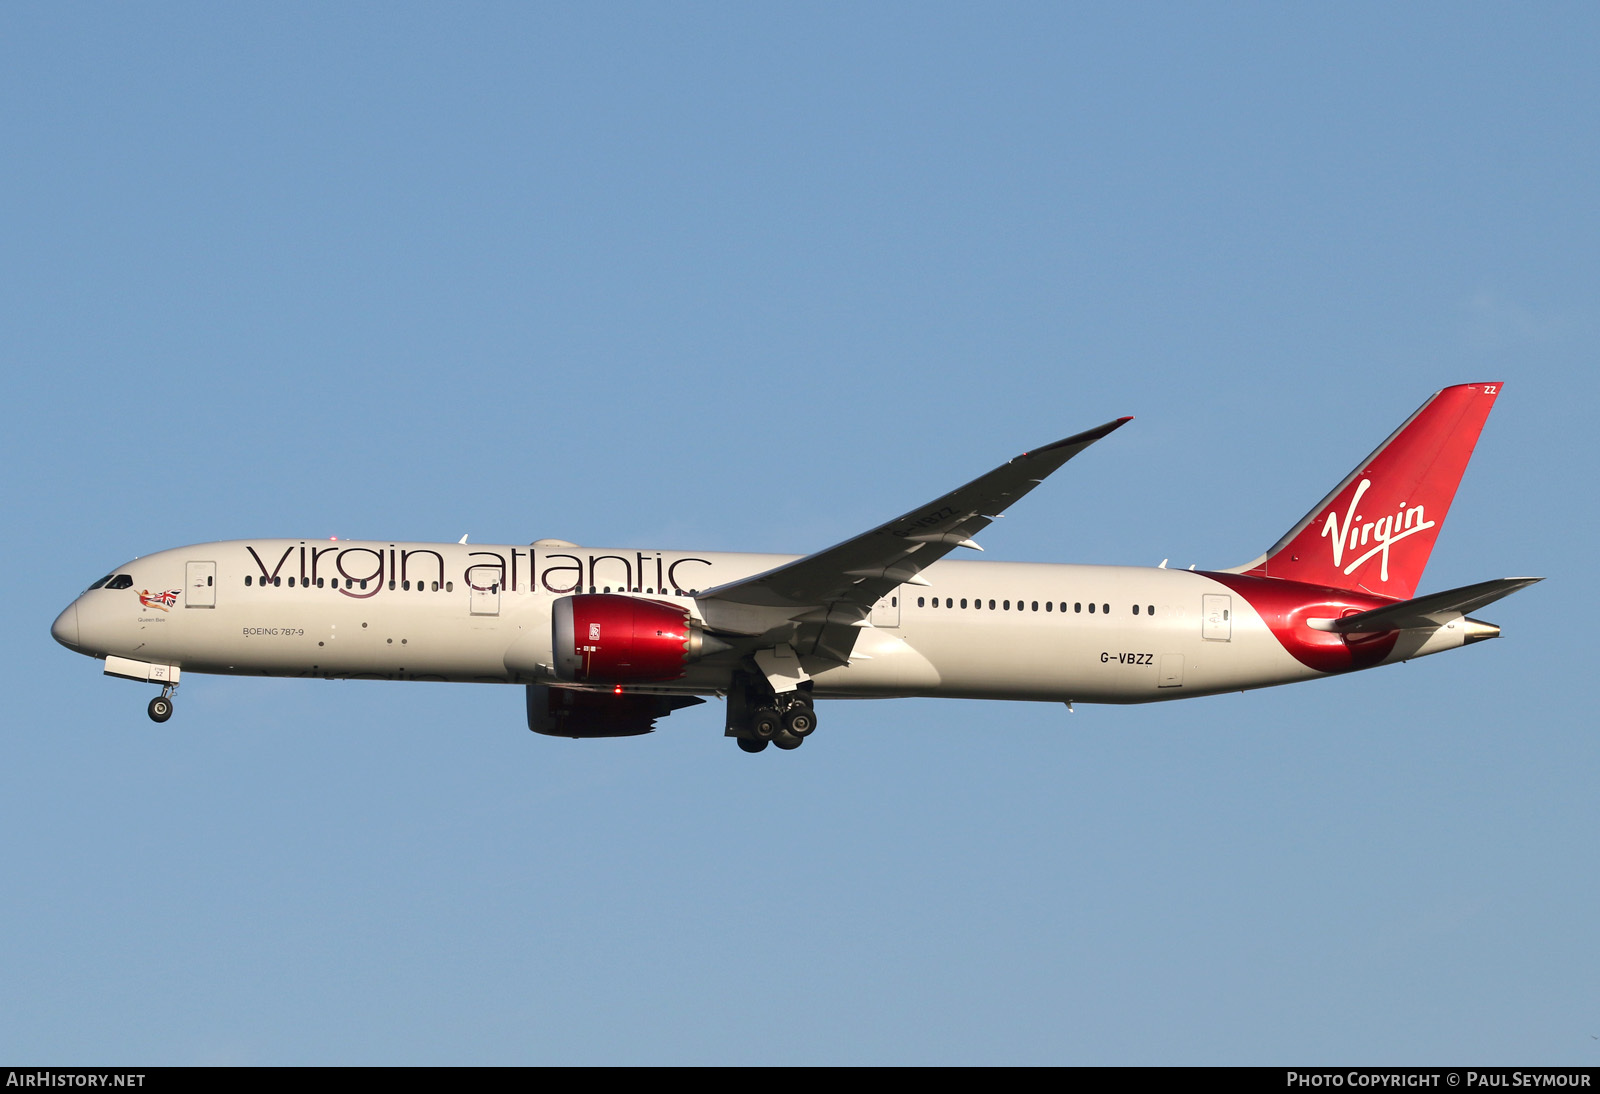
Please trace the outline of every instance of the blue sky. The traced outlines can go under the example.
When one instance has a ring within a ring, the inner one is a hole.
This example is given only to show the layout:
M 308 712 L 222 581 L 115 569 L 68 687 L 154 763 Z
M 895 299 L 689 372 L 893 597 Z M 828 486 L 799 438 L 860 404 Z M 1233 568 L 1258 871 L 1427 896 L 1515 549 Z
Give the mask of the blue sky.
M 0 340 L 6 401 L 3 557 L 18 610 L 2 642 L 14 674 L 0 762 L 0 1059 L 83 1063 L 1595 1063 L 1600 1049 L 1597 746 L 1581 621 L 1595 602 L 1594 367 L 1600 342 L 1600 79 L 1592 60 L 1600 19 L 1589 5 L 1070 5 L 164 6 L 12 5 L 0 12 Z M 242 536 L 360 537 L 810 551 L 873 525 L 1030 447 L 1128 413 L 1138 419 L 1070 465 L 984 536 L 989 559 L 1227 566 L 1259 554 L 1434 389 L 1492 378 L 1506 382 L 1423 583 L 1424 591 L 1519 573 L 1550 579 L 1486 611 L 1506 636 L 1452 655 L 1298 687 L 1135 709 L 917 701 L 830 704 L 804 750 L 750 757 L 730 747 L 713 706 L 675 715 L 648 739 L 576 742 L 529 735 L 514 688 L 188 677 L 166 726 L 147 722 L 144 690 L 53 644 L 49 621 L 88 582 L 134 554 Z

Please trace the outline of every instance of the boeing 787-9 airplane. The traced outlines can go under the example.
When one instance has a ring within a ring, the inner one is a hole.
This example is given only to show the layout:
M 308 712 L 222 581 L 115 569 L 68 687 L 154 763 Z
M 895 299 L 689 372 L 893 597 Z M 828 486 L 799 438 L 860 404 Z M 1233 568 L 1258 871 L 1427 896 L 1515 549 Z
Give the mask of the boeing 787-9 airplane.
M 528 725 L 534 732 L 578 738 L 646 734 L 661 717 L 715 695 L 727 697 L 725 732 L 747 751 L 797 748 L 816 728 L 815 700 L 917 697 L 1137 704 L 1291 683 L 1424 656 L 1498 636 L 1499 628 L 1468 615 L 1539 578 L 1503 578 L 1418 597 L 1416 588 L 1500 384 L 1475 382 L 1437 392 L 1261 557 L 1218 571 L 950 559 L 1001 514 L 1063 464 L 1131 419 L 1119 419 L 1020 455 L 969 483 L 838 545 L 803 556 L 585 547 L 549 538 L 523 546 L 279 539 L 218 542 L 161 551 L 119 566 L 70 603 L 51 628 L 61 645 L 104 661 L 104 673 L 160 685 L 148 716 L 165 722 L 182 673 L 518 684 L 526 686 Z

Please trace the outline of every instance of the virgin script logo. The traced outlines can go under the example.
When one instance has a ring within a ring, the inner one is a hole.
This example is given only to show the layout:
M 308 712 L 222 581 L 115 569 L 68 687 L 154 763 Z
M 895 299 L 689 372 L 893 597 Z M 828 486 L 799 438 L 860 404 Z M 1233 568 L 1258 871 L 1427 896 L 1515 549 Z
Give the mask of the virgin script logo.
M 1410 507 L 1402 500 L 1394 513 L 1370 522 L 1356 512 L 1361 499 L 1372 484 L 1364 478 L 1353 494 L 1342 526 L 1335 512 L 1328 512 L 1320 537 L 1331 538 L 1333 565 L 1340 567 L 1346 550 L 1356 550 L 1370 543 L 1375 544 L 1342 569 L 1347 577 L 1376 554 L 1382 556 L 1380 580 L 1389 581 L 1388 566 L 1390 546 L 1416 533 L 1436 527 L 1436 522 L 1426 520 L 1422 504 Z

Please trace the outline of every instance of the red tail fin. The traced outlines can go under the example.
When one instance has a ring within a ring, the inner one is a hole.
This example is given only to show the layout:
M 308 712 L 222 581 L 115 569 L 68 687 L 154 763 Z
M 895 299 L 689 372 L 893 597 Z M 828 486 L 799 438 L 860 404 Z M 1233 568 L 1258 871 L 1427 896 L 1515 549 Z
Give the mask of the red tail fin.
M 1452 386 L 1434 395 L 1260 559 L 1240 569 L 1248 574 L 1368 592 L 1403 599 L 1413 597 L 1459 483 L 1501 384 L 1497 382 Z

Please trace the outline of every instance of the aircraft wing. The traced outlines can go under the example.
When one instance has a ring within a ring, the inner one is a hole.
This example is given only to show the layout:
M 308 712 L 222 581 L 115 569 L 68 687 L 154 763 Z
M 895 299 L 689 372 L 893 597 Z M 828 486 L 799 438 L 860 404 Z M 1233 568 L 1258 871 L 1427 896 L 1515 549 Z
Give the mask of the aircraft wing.
M 851 539 L 766 572 L 702 592 L 697 598 L 711 627 L 717 627 L 719 618 L 730 621 L 729 630 L 759 633 L 761 625 L 739 627 L 738 619 L 780 618 L 832 630 L 860 625 L 879 599 L 901 584 L 925 584 L 917 575 L 959 545 L 979 549 L 971 538 L 1075 455 L 1132 419 L 1124 417 L 1021 455 L 969 483 Z M 807 643 L 811 652 L 847 660 L 854 633 Z

